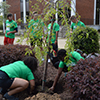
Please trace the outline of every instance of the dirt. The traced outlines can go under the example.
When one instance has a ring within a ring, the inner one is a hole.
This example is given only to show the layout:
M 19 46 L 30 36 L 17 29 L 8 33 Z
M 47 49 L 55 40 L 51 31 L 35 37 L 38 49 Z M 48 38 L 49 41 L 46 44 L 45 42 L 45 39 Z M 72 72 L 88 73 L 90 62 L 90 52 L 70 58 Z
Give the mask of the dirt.
M 41 91 L 42 89 L 41 90 L 42 86 L 42 80 L 43 76 L 44 64 L 41 66 L 39 66 L 37 70 L 34 74 L 36 83 L 36 87 L 33 93 L 33 94 L 30 95 L 29 93 L 29 89 L 26 90 L 22 92 L 15 95 L 15 96 L 19 98 L 19 100 L 71 100 L 71 95 L 72 95 L 69 90 L 69 88 L 68 90 L 65 86 L 64 88 L 65 81 L 66 82 L 65 78 L 65 74 L 63 72 L 60 78 L 54 91 L 55 92 L 51 92 L 49 91 L 48 93 L 48 90 L 52 85 L 55 77 L 57 73 L 57 69 L 53 67 L 54 66 L 50 63 L 48 64 L 47 73 L 45 87 L 45 91 Z M 2 100 L 1 98 L 0 100 Z

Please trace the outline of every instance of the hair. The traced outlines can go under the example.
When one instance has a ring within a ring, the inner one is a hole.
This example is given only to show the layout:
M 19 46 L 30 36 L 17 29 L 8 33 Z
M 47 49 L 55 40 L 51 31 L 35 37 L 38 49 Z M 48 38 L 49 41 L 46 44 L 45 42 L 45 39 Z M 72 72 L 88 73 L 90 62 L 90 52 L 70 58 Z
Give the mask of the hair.
M 76 19 L 76 18 L 73 14 L 70 18 L 70 20 L 72 20 Z
M 52 16 L 50 16 L 51 19 L 50 22 L 54 21 L 53 22 L 56 20 L 55 15 L 54 13 Z
M 8 15 L 7 13 L 7 18 L 12 16 L 12 14 L 10 12 Z
M 60 49 L 57 53 L 57 57 L 60 58 L 61 57 L 66 56 L 66 50 L 64 49 Z
M 37 59 L 33 57 L 29 56 L 27 56 L 22 59 L 22 60 L 26 66 L 30 68 L 33 73 L 37 68 Z

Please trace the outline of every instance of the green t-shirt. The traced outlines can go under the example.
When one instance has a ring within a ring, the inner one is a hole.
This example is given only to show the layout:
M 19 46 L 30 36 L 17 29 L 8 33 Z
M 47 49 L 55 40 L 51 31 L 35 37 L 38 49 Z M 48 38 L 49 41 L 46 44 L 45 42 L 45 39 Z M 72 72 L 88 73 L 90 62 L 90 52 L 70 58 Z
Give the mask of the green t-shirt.
M 15 38 L 15 34 L 13 33 L 9 33 L 11 34 L 7 35 L 8 32 L 16 30 L 14 29 L 17 28 L 17 24 L 13 19 L 12 21 L 6 20 L 6 30 L 5 37 L 14 38 Z
M 59 26 L 56 22 L 55 24 L 54 22 L 53 27 L 52 35 L 51 39 L 51 43 L 55 43 L 56 37 L 56 32 L 59 31 Z M 48 42 L 50 34 L 51 24 L 51 22 L 48 26 L 48 33 L 47 42 Z
M 42 30 L 44 25 L 44 24 L 41 20 L 37 19 L 38 20 L 31 19 L 29 23 L 28 28 L 30 28 L 30 34 L 31 32 L 30 37 L 31 35 L 35 38 L 42 38 L 42 32 L 40 32 L 44 30 Z
M 2 66 L 0 69 L 1 70 L 5 72 L 6 74 L 7 72 L 7 75 L 11 78 L 17 78 L 15 77 L 25 79 L 30 81 L 30 80 L 34 79 L 34 76 L 30 69 L 25 65 L 23 61 L 17 61 L 8 65 Z
M 72 23 L 71 25 L 71 29 L 74 30 L 79 26 L 80 27 L 86 27 L 84 23 L 80 21 L 77 22 L 79 23 Z
M 67 64 L 67 61 L 66 63 L 62 61 L 60 61 L 59 66 L 60 68 L 64 68 L 64 65 L 68 66 L 73 65 L 74 66 L 80 59 L 84 59 L 83 60 L 85 59 L 77 52 L 75 51 L 71 52 L 70 51 L 69 57 L 69 61 L 70 59 L 71 63 Z

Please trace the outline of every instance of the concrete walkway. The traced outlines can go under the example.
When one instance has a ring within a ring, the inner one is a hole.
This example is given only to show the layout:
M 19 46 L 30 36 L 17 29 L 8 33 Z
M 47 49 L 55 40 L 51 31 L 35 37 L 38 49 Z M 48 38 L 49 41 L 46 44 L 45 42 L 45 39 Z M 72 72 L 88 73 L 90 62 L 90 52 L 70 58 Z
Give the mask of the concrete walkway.
M 66 43 L 66 39 L 58 38 L 58 48 L 64 48 L 64 47 Z M 0 36 L 0 45 L 4 45 L 3 40 L 4 42 L 4 36 Z M 17 36 L 15 38 L 14 44 L 18 44 L 17 41 L 17 40 L 21 38 Z M 26 45 L 26 42 L 24 41 L 23 40 L 22 45 Z

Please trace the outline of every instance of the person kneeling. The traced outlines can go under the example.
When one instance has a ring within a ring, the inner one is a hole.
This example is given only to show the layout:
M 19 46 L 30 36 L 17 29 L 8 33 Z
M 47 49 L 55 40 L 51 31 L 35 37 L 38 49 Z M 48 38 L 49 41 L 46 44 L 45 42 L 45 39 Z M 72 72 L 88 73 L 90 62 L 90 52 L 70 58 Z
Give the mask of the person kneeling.
M 51 88 L 48 89 L 53 91 L 57 83 L 57 82 L 59 79 L 63 70 L 65 69 L 67 73 L 71 68 L 69 67 L 71 66 L 75 66 L 75 63 L 76 65 L 78 61 L 83 59 L 84 61 L 84 59 L 77 51 L 73 51 L 69 53 L 69 55 L 66 54 L 66 50 L 64 49 L 60 49 L 57 54 L 57 58 L 60 60 L 55 59 L 54 60 L 52 59 L 52 64 L 53 62 L 54 67 L 58 68 L 58 72 L 56 76 L 53 84 Z M 68 60 L 72 62 L 69 64 L 68 65 L 66 61 L 68 61 Z M 57 61 L 53 61 L 56 60 L 58 61 L 56 62 Z M 67 58 L 65 57 L 68 56 Z
M 5 98 L 8 100 L 19 100 L 19 99 L 14 97 L 13 95 L 22 91 L 26 89 L 26 87 L 27 89 L 30 83 L 30 92 L 31 94 L 34 89 L 35 86 L 35 82 L 34 78 L 35 80 L 33 73 L 37 68 L 37 62 L 36 58 L 30 56 L 28 57 L 23 58 L 23 60 L 21 61 L 17 61 L 8 65 L 2 66 L 0 69 L 0 86 L 1 88 L 0 93 L 4 95 L 4 99 Z M 6 90 L 10 89 L 9 90 L 9 91 Z

